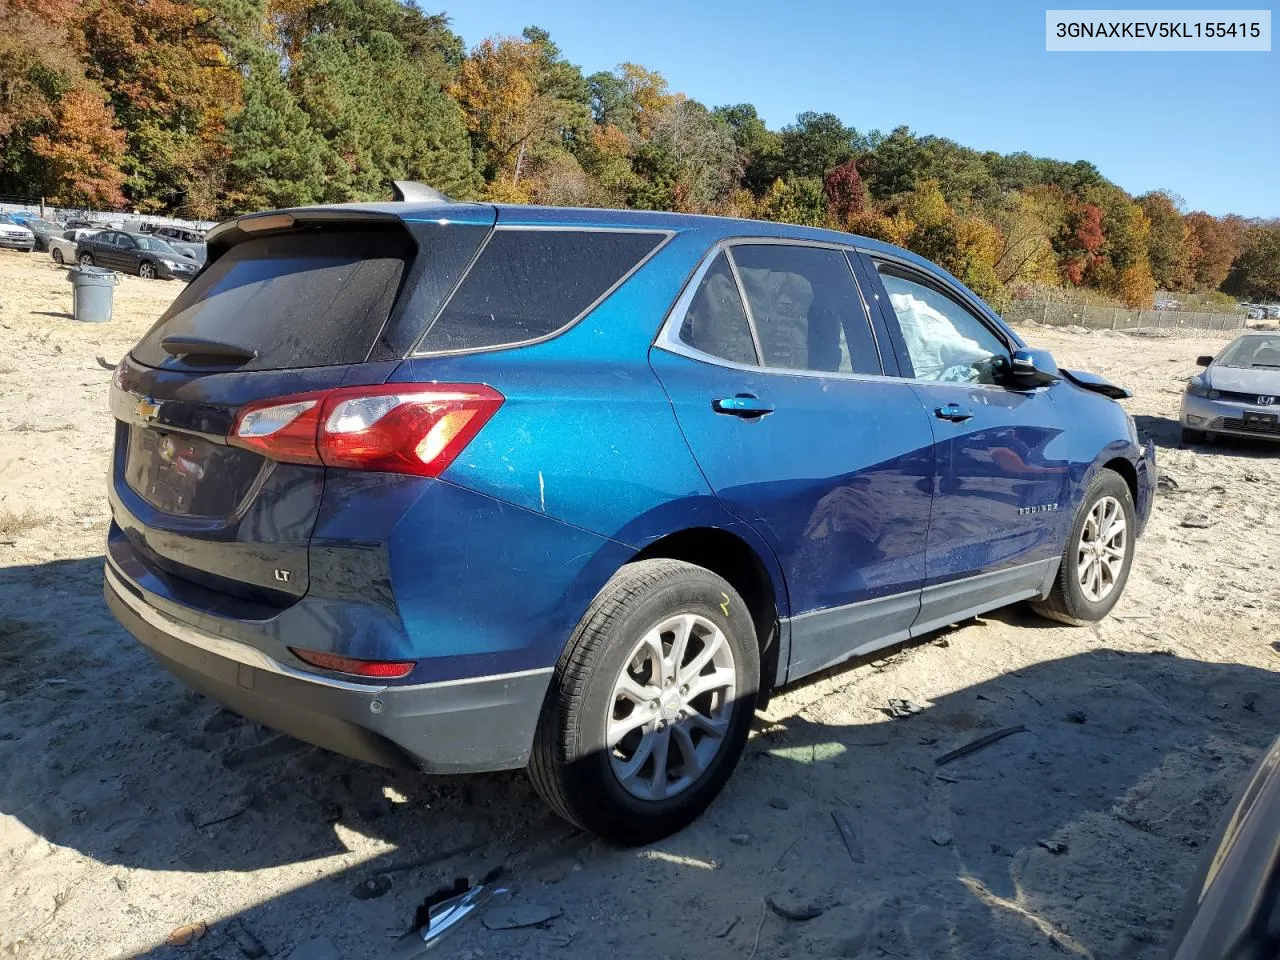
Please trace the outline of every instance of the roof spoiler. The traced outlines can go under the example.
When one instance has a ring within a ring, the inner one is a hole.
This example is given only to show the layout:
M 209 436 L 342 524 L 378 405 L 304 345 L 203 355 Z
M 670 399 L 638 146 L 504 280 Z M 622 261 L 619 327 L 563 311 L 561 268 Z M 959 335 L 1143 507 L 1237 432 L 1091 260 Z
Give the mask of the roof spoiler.
M 447 203 L 453 202 L 449 197 L 434 188 L 420 182 L 396 180 L 392 182 L 396 202 L 424 202 Z

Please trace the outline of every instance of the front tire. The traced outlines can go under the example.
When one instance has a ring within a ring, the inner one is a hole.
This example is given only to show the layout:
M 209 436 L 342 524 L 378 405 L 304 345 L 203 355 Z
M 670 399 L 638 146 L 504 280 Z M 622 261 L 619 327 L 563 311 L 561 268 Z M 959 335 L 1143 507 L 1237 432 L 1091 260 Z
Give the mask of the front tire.
M 602 589 L 579 624 L 562 655 L 539 722 L 529 766 L 529 776 L 540 795 L 563 818 L 610 841 L 626 845 L 646 844 L 682 829 L 700 815 L 720 792 L 740 758 L 754 713 L 759 687 L 759 653 L 753 621 L 744 602 L 731 585 L 707 569 L 668 558 L 626 564 Z
M 1125 480 L 1111 469 L 1102 469 L 1088 487 L 1072 527 L 1053 587 L 1047 599 L 1031 602 L 1032 608 L 1044 617 L 1071 625 L 1084 625 L 1103 620 L 1122 596 L 1132 564 L 1137 526 L 1132 494 Z
M 142 262 L 139 266 L 139 278 L 146 280 L 151 280 L 156 278 L 157 273 L 155 265 L 149 262 Z
M 81 267 L 88 267 L 94 265 L 94 259 L 92 255 L 88 253 L 79 255 L 78 262 Z
M 60 249 L 54 247 L 51 251 L 51 256 L 54 262 L 59 265 L 63 265 L 64 261 L 63 255 Z

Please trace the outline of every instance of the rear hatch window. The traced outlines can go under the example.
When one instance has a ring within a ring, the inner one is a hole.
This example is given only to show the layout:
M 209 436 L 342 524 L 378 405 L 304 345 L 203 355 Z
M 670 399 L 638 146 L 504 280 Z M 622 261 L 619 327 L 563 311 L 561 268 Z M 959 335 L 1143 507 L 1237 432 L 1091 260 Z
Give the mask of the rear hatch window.
M 661 244 L 667 235 L 658 232 L 502 228 L 494 231 L 472 269 L 419 344 L 419 353 L 450 352 L 507 346 L 546 338 L 568 327 L 600 301 Z
M 164 350 L 161 341 L 172 336 L 207 338 L 256 350 L 258 356 L 237 368 L 241 370 L 273 370 L 364 362 L 389 316 L 416 249 L 410 236 L 402 229 L 365 229 L 296 233 L 248 239 L 231 248 L 188 285 L 133 351 L 136 361 L 152 367 L 179 367 L 183 364 Z

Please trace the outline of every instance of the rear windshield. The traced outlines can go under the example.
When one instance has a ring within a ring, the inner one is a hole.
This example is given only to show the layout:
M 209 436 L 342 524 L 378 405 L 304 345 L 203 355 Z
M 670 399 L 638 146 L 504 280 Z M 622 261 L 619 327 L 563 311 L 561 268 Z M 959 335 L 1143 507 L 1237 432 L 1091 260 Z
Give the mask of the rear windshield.
M 482 254 L 419 345 L 419 352 L 455 351 L 510 345 L 546 337 L 568 326 L 609 291 L 664 240 L 664 234 L 652 232 L 511 229 L 495 231 Z
M 183 365 L 161 348 L 162 339 L 176 335 L 210 338 L 256 350 L 259 356 L 237 369 L 278 369 L 364 362 L 389 315 L 404 276 L 412 262 L 414 245 L 403 229 L 311 232 L 254 238 L 234 246 L 190 283 L 132 353 L 141 364 L 170 367 Z

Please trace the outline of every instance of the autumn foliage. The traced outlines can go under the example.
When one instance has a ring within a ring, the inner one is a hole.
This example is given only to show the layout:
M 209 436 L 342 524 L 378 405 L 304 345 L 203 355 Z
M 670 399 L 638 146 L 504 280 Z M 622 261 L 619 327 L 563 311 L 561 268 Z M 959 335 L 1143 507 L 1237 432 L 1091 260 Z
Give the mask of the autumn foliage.
M 54 184 L 67 203 L 92 207 L 113 208 L 123 203 L 121 163 L 126 150 L 124 133 L 113 125 L 114 118 L 100 91 L 83 82 L 63 96 L 56 106 L 54 120 L 57 135 L 41 134 L 32 139 L 31 151 L 43 161 L 47 182 Z
M 531 25 L 516 35 L 490 37 L 468 49 L 446 20 L 404 0 L 0 0 L 0 193 L 45 198 L 64 205 L 134 209 L 210 219 L 266 207 L 385 198 L 391 179 L 421 179 L 461 199 L 672 210 L 769 219 L 854 232 L 907 247 L 936 261 L 995 304 L 1028 288 L 1088 287 L 1132 306 L 1149 306 L 1155 290 L 1229 289 L 1244 295 L 1280 295 L 1280 224 L 1183 212 L 1182 200 L 1164 190 L 1132 198 L 1088 162 L 976 151 L 944 138 L 897 130 L 862 132 L 830 113 L 804 112 L 780 129 L 771 129 L 748 102 L 710 108 L 670 88 L 662 74 L 635 63 L 589 74 L 567 61 L 546 31 Z

